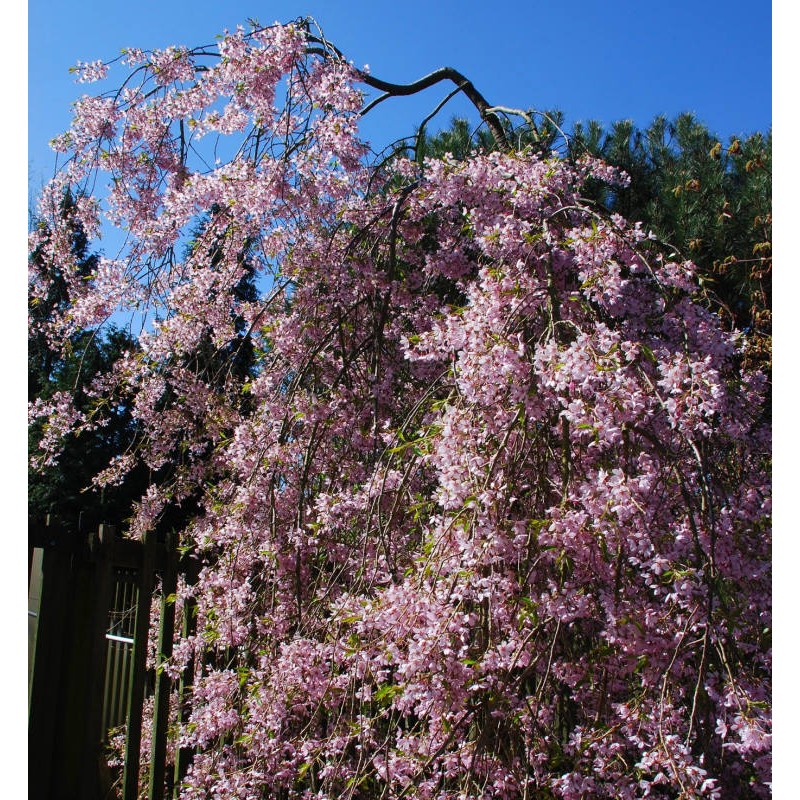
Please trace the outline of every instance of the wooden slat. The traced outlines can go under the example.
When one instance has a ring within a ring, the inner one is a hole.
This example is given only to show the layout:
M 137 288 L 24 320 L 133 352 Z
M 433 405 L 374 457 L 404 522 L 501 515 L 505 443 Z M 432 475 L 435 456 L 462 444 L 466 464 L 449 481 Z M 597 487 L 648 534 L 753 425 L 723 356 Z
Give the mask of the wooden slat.
M 115 665 L 117 647 L 118 643 L 108 640 L 105 677 L 104 684 L 104 704 L 103 727 L 106 732 L 114 726 L 115 715 L 113 706 L 114 702 L 114 689 L 116 681 L 111 678 L 116 674 Z
M 171 657 L 175 622 L 175 607 L 174 596 L 177 586 L 175 536 L 170 531 L 166 538 L 166 551 L 165 565 L 162 575 L 162 590 L 158 655 L 155 689 L 150 782 L 148 800 L 163 800 L 165 787 L 167 733 L 171 684 L 167 671 L 157 668 Z
M 179 727 L 187 722 L 189 714 L 189 700 L 192 688 L 194 672 L 194 658 L 191 658 L 181 675 L 178 688 L 178 698 L 177 721 Z M 191 748 L 181 747 L 176 749 L 173 797 L 178 799 L 181 785 L 185 777 L 193 755 Z M 183 639 L 194 634 L 196 627 L 196 601 L 191 597 L 186 600 L 183 611 L 182 634 Z
M 29 713 L 29 765 L 28 796 L 30 800 L 49 800 L 51 793 L 54 752 L 56 747 L 55 734 L 59 712 L 62 658 L 64 647 L 64 634 L 71 573 L 69 555 L 55 549 L 44 551 L 42 565 L 42 589 L 35 655 L 31 678 Z
M 38 629 L 38 623 L 41 611 L 42 577 L 42 566 L 44 552 L 42 548 L 31 548 L 32 554 L 29 564 L 28 624 L 28 704 L 30 710 L 32 679 L 36 648 L 36 641 Z
M 153 572 L 155 557 L 155 534 L 151 532 L 145 536 L 140 575 L 133 652 L 132 678 L 130 685 L 128 704 L 126 752 L 123 779 L 123 800 L 137 800 L 139 775 L 143 704 L 146 672 L 146 657 L 150 610 L 153 585 Z
M 107 653 L 104 689 L 104 710 L 103 727 L 106 732 L 117 724 L 118 716 L 116 710 L 117 694 L 116 690 L 118 685 L 117 678 L 119 661 L 118 657 L 119 643 L 109 640 L 107 646 Z M 119 608 L 120 596 L 120 582 L 115 575 L 112 605 L 109 614 L 109 620 L 114 611 Z
M 118 726 L 126 721 L 128 693 L 131 673 L 132 646 L 128 643 L 108 638 L 108 653 L 105 682 L 104 717 L 103 727 L 106 732 L 111 728 Z M 114 585 L 114 596 L 109 613 L 109 633 L 113 636 L 127 637 L 134 632 L 127 626 L 118 626 L 117 622 L 126 611 L 135 605 L 135 595 L 136 587 L 127 571 L 118 568 Z
M 101 524 L 96 535 L 90 535 L 89 541 L 90 545 L 89 562 L 83 576 L 87 605 L 90 610 L 84 621 L 87 631 L 87 648 L 83 668 L 86 672 L 83 687 L 84 702 L 83 709 L 84 740 L 82 749 L 84 766 L 80 777 L 81 797 L 92 798 L 98 790 L 99 764 L 105 765 L 103 754 L 106 731 L 103 726 L 103 703 L 104 685 L 97 679 L 103 672 L 107 658 L 107 641 L 105 637 L 108 621 L 113 575 L 110 558 L 115 529 L 111 526 Z

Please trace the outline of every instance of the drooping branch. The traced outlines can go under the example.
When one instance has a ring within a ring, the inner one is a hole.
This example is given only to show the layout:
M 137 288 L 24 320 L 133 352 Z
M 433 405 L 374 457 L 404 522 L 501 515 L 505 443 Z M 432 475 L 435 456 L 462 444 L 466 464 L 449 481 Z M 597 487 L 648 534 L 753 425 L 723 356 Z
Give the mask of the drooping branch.
M 490 129 L 499 148 L 508 151 L 510 145 L 499 117 L 483 95 L 465 75 L 451 67 L 442 67 L 411 83 L 405 84 L 392 83 L 376 77 L 361 69 L 353 68 L 359 80 L 371 87 L 384 93 L 366 105 L 361 112 L 362 116 L 390 97 L 408 96 L 418 93 L 443 81 L 450 81 L 464 94 L 475 107 Z M 324 58 L 335 58 L 342 61 L 346 60 L 342 52 L 322 36 L 317 36 L 308 32 L 307 37 L 307 41 L 320 46 L 308 48 L 307 53 L 320 55 Z M 307 32 L 312 20 L 304 20 Z
M 389 97 L 412 95 L 443 81 L 450 81 L 458 87 L 473 104 L 489 127 L 498 146 L 504 150 L 509 148 L 509 143 L 500 120 L 482 94 L 475 88 L 474 84 L 458 71 L 450 67 L 443 67 L 410 84 L 394 84 L 375 77 L 361 70 L 356 70 L 360 80 L 373 88 L 381 90 L 385 93 L 367 105 L 362 112 L 362 115 Z

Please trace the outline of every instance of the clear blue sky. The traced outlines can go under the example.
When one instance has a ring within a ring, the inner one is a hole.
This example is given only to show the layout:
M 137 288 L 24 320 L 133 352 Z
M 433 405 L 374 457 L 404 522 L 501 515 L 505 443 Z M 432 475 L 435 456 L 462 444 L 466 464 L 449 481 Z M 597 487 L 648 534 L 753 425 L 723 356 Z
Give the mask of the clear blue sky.
M 264 24 L 311 14 L 322 26 L 326 34 L 358 66 L 369 64 L 374 75 L 397 82 L 407 82 L 442 66 L 454 66 L 471 79 L 493 105 L 564 110 L 567 124 L 594 118 L 607 123 L 627 117 L 644 126 L 656 115 L 692 111 L 722 138 L 771 127 L 771 4 L 766 0 L 605 0 L 479 2 L 475 0 L 290 0 L 251 2 L 240 0 L 83 1 L 31 0 L 28 7 L 29 105 L 28 184 L 34 193 L 54 164 L 47 142 L 70 125 L 70 103 L 88 88 L 76 84 L 67 69 L 78 60 L 113 59 L 126 45 L 145 48 L 213 43 L 215 34 L 255 16 Z M 364 121 L 364 134 L 377 146 L 409 134 L 445 93 L 441 88 L 417 97 L 384 104 Z M 465 114 L 467 105 L 453 101 L 440 119 L 443 127 L 455 113 Z

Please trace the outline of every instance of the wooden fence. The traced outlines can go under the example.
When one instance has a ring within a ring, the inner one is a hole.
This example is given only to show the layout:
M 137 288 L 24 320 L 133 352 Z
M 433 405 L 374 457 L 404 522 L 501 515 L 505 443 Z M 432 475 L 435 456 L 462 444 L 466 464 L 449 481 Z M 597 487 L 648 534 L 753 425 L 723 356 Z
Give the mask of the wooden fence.
M 176 606 L 167 598 L 175 592 L 178 574 L 184 574 L 191 583 L 197 575 L 197 563 L 179 556 L 173 536 L 149 534 L 143 542 L 120 538 L 114 528 L 104 525 L 87 532 L 29 520 L 29 799 L 34 800 L 91 800 L 118 797 L 134 800 L 144 794 L 152 800 L 176 795 L 192 754 L 182 750 L 175 756 L 174 770 L 166 771 L 166 743 L 170 693 L 173 688 L 169 675 L 159 668 L 147 670 L 146 661 L 151 604 L 157 579 L 161 581 L 161 609 L 157 648 L 159 662 L 171 656 Z M 126 739 L 121 786 L 114 786 L 104 757 L 108 730 L 124 722 Z M 143 708 L 146 696 L 154 697 L 149 773 L 140 785 L 140 756 L 143 728 Z M 184 700 L 191 688 L 191 664 L 179 682 L 179 720 L 184 712 Z M 193 621 L 191 614 L 184 614 L 185 635 Z

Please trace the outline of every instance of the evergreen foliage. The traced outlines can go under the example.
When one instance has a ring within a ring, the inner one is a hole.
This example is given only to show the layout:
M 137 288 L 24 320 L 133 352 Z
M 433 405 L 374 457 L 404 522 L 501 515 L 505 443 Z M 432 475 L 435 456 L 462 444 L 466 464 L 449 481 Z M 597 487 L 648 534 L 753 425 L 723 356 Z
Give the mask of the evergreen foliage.
M 33 458 L 28 473 L 28 514 L 40 520 L 49 514 L 52 520 L 70 526 L 92 526 L 100 522 L 120 522 L 132 515 L 133 505 L 149 483 L 149 474 L 140 467 L 133 470 L 122 484 L 94 487 L 92 481 L 113 459 L 135 452 L 137 433 L 130 406 L 96 398 L 90 392 L 93 380 L 107 373 L 118 359 L 137 348 L 136 338 L 129 333 L 113 326 L 101 331 L 90 329 L 77 330 L 57 346 L 43 327 L 51 316 L 70 307 L 68 288 L 60 267 L 45 254 L 52 235 L 42 220 L 34 223 L 40 240 L 30 255 L 29 267 L 37 282 L 46 279 L 49 290 L 45 297 L 31 296 L 29 310 L 30 331 L 28 343 L 28 398 L 30 403 L 51 401 L 58 393 L 68 395 L 77 409 L 91 417 L 95 423 L 66 441 L 57 462 L 46 464 L 36 457 L 47 428 L 47 421 L 33 420 L 28 432 L 29 452 Z M 76 216 L 76 199 L 70 192 L 65 192 L 60 201 L 59 216 L 67 234 L 75 272 L 85 279 L 97 268 L 99 257 L 90 251 L 86 232 Z

